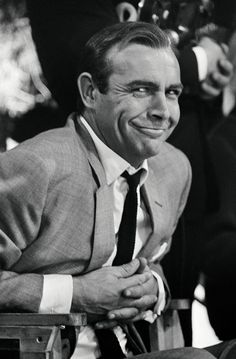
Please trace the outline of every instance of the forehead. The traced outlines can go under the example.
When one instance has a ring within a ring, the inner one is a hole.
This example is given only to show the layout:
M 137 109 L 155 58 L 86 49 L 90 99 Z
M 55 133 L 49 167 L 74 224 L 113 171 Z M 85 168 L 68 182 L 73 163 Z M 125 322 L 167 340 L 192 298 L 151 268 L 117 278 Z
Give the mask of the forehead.
M 158 49 L 154 48 L 150 48 L 146 46 L 137 44 L 132 44 L 119 51 L 116 47 L 111 49 L 108 55 L 108 59 L 109 59 L 112 66 L 112 71 L 113 75 L 128 77 L 132 80 L 132 78 L 139 78 L 143 77 L 148 80 L 151 80 L 158 77 L 172 77 L 174 81 L 180 82 L 180 74 L 179 65 L 177 60 L 171 48 L 162 48 Z

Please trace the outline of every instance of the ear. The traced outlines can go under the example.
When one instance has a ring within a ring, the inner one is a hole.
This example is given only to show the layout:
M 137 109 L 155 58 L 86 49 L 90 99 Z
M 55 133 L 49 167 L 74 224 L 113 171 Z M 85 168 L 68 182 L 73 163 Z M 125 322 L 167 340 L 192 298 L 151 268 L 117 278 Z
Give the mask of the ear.
M 95 100 L 95 96 L 96 88 L 93 82 L 91 74 L 84 72 L 85 73 L 81 73 L 79 77 L 77 82 L 80 95 L 85 107 L 90 108 L 92 108 L 94 104 Z

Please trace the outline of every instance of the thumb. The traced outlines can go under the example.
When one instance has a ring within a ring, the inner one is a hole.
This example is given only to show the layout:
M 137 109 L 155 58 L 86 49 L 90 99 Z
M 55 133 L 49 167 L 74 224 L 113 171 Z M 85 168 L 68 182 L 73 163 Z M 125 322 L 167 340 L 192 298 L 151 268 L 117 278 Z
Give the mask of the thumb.
M 140 262 L 138 258 L 137 258 L 126 264 L 124 264 L 118 267 L 119 268 L 121 277 L 126 278 L 131 276 L 136 273 L 140 265 Z
M 143 257 L 140 257 L 139 260 L 140 261 L 140 265 L 137 272 L 139 274 L 143 273 L 149 269 L 147 265 L 147 259 Z

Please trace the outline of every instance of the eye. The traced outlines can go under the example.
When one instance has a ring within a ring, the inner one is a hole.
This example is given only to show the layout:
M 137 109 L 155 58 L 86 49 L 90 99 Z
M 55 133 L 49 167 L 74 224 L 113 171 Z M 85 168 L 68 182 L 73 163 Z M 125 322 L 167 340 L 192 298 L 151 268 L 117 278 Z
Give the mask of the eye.
M 137 87 L 132 89 L 132 94 L 133 92 L 134 97 L 138 97 L 141 98 L 146 96 L 150 94 L 150 89 L 147 87 L 143 87 L 143 86 L 141 87 Z
M 182 90 L 183 89 L 175 88 L 173 89 L 172 87 L 170 90 L 169 88 L 166 92 L 167 96 L 174 99 L 178 99 L 181 94 Z

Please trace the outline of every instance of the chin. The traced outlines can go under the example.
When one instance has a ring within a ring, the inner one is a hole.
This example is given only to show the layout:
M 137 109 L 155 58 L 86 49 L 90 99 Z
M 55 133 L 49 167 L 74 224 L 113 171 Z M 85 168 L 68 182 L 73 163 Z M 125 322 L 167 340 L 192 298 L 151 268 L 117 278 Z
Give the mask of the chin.
M 160 151 L 163 143 L 165 141 L 161 141 L 161 143 L 159 140 L 158 144 L 154 145 L 156 146 L 152 146 L 148 147 L 147 145 L 146 152 L 150 154 L 150 157 L 159 154 Z
M 132 152 L 131 151 L 129 152 L 134 154 L 134 155 L 132 159 L 135 160 L 131 162 L 139 163 L 139 164 L 144 161 L 144 160 L 154 156 L 158 155 L 161 149 L 162 145 L 164 141 L 158 142 L 154 147 L 152 142 L 152 144 L 148 143 L 143 143 L 137 148 Z
M 161 146 L 158 147 L 158 148 L 146 150 L 145 153 L 145 158 L 143 158 L 143 160 L 146 159 L 153 157 L 159 154 L 160 150 L 161 150 Z

